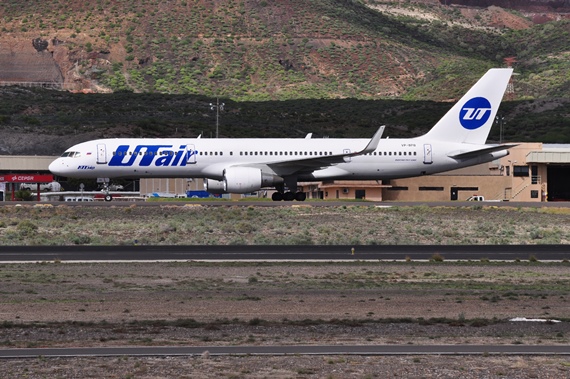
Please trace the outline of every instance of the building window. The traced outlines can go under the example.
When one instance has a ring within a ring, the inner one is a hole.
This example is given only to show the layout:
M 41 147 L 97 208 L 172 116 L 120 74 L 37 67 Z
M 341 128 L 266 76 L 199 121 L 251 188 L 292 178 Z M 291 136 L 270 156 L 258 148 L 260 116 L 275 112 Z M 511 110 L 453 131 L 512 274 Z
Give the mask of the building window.
M 420 186 L 419 189 L 419 191 L 443 191 L 444 189 L 444 187 L 438 187 L 424 186 Z
M 458 191 L 470 191 L 477 192 L 479 191 L 479 187 L 453 187 Z
M 513 166 L 513 176 L 516 177 L 528 177 L 529 175 L 529 167 L 527 166 Z
M 393 186 L 388 188 L 388 191 L 407 191 L 408 189 L 408 187 L 406 186 Z
M 531 198 L 538 198 L 539 196 L 538 190 L 531 190 L 530 193 Z

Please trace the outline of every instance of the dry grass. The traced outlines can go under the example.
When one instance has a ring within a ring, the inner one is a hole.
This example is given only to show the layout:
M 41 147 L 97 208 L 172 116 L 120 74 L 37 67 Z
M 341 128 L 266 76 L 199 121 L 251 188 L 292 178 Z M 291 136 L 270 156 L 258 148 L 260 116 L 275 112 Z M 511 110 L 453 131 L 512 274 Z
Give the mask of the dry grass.
M 425 206 L 381 208 L 360 205 L 337 207 L 281 207 L 195 206 L 162 205 L 150 208 L 133 205 L 128 207 L 70 207 L 62 205 L 56 207 L 6 206 L 0 208 L 0 245 L 121 245 L 125 244 L 196 245 L 232 244 L 271 245 L 332 245 L 345 244 L 360 245 L 437 244 L 562 244 L 570 243 L 570 225 L 567 221 L 568 211 L 561 209 L 462 207 L 429 207 Z

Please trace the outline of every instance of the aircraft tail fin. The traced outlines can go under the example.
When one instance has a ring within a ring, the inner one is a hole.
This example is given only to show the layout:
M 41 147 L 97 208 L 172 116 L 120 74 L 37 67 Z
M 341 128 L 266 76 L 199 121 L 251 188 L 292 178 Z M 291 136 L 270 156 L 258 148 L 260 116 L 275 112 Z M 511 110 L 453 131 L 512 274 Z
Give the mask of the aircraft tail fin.
M 435 125 L 425 136 L 437 140 L 453 142 L 475 144 L 485 144 L 497 112 L 513 71 L 513 68 L 495 68 L 489 70 Z

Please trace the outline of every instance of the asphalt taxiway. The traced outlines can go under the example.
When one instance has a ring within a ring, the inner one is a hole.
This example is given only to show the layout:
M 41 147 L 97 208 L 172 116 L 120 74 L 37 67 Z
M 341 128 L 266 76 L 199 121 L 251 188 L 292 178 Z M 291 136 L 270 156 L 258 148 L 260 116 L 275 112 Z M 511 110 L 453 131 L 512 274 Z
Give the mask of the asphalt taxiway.
M 541 261 L 570 261 L 570 245 L 355 245 L 286 245 L 256 245 L 230 246 L 226 245 L 142 246 L 0 246 L 0 262 L 83 261 L 200 261 L 308 261 L 401 260 L 429 260 L 437 253 L 446 260 L 468 260 L 523 261 L 531 259 Z
M 209 355 L 221 356 L 228 355 L 361 355 L 369 356 L 376 355 L 516 355 L 570 355 L 570 347 L 565 345 L 407 345 L 291 345 L 287 346 L 155 346 L 133 347 L 98 347 L 76 348 L 40 348 L 0 349 L 0 359 L 17 358 L 58 357 L 104 357 L 127 356 L 193 356 L 200 355 L 207 351 Z

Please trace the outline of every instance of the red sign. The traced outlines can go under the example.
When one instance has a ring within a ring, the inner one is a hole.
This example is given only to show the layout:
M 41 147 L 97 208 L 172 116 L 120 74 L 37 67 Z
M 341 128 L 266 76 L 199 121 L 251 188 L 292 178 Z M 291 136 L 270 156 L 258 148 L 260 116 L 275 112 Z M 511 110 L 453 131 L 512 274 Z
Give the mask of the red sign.
M 54 180 L 53 175 L 49 174 L 5 174 L 0 176 L 0 182 L 19 183 L 49 183 Z

